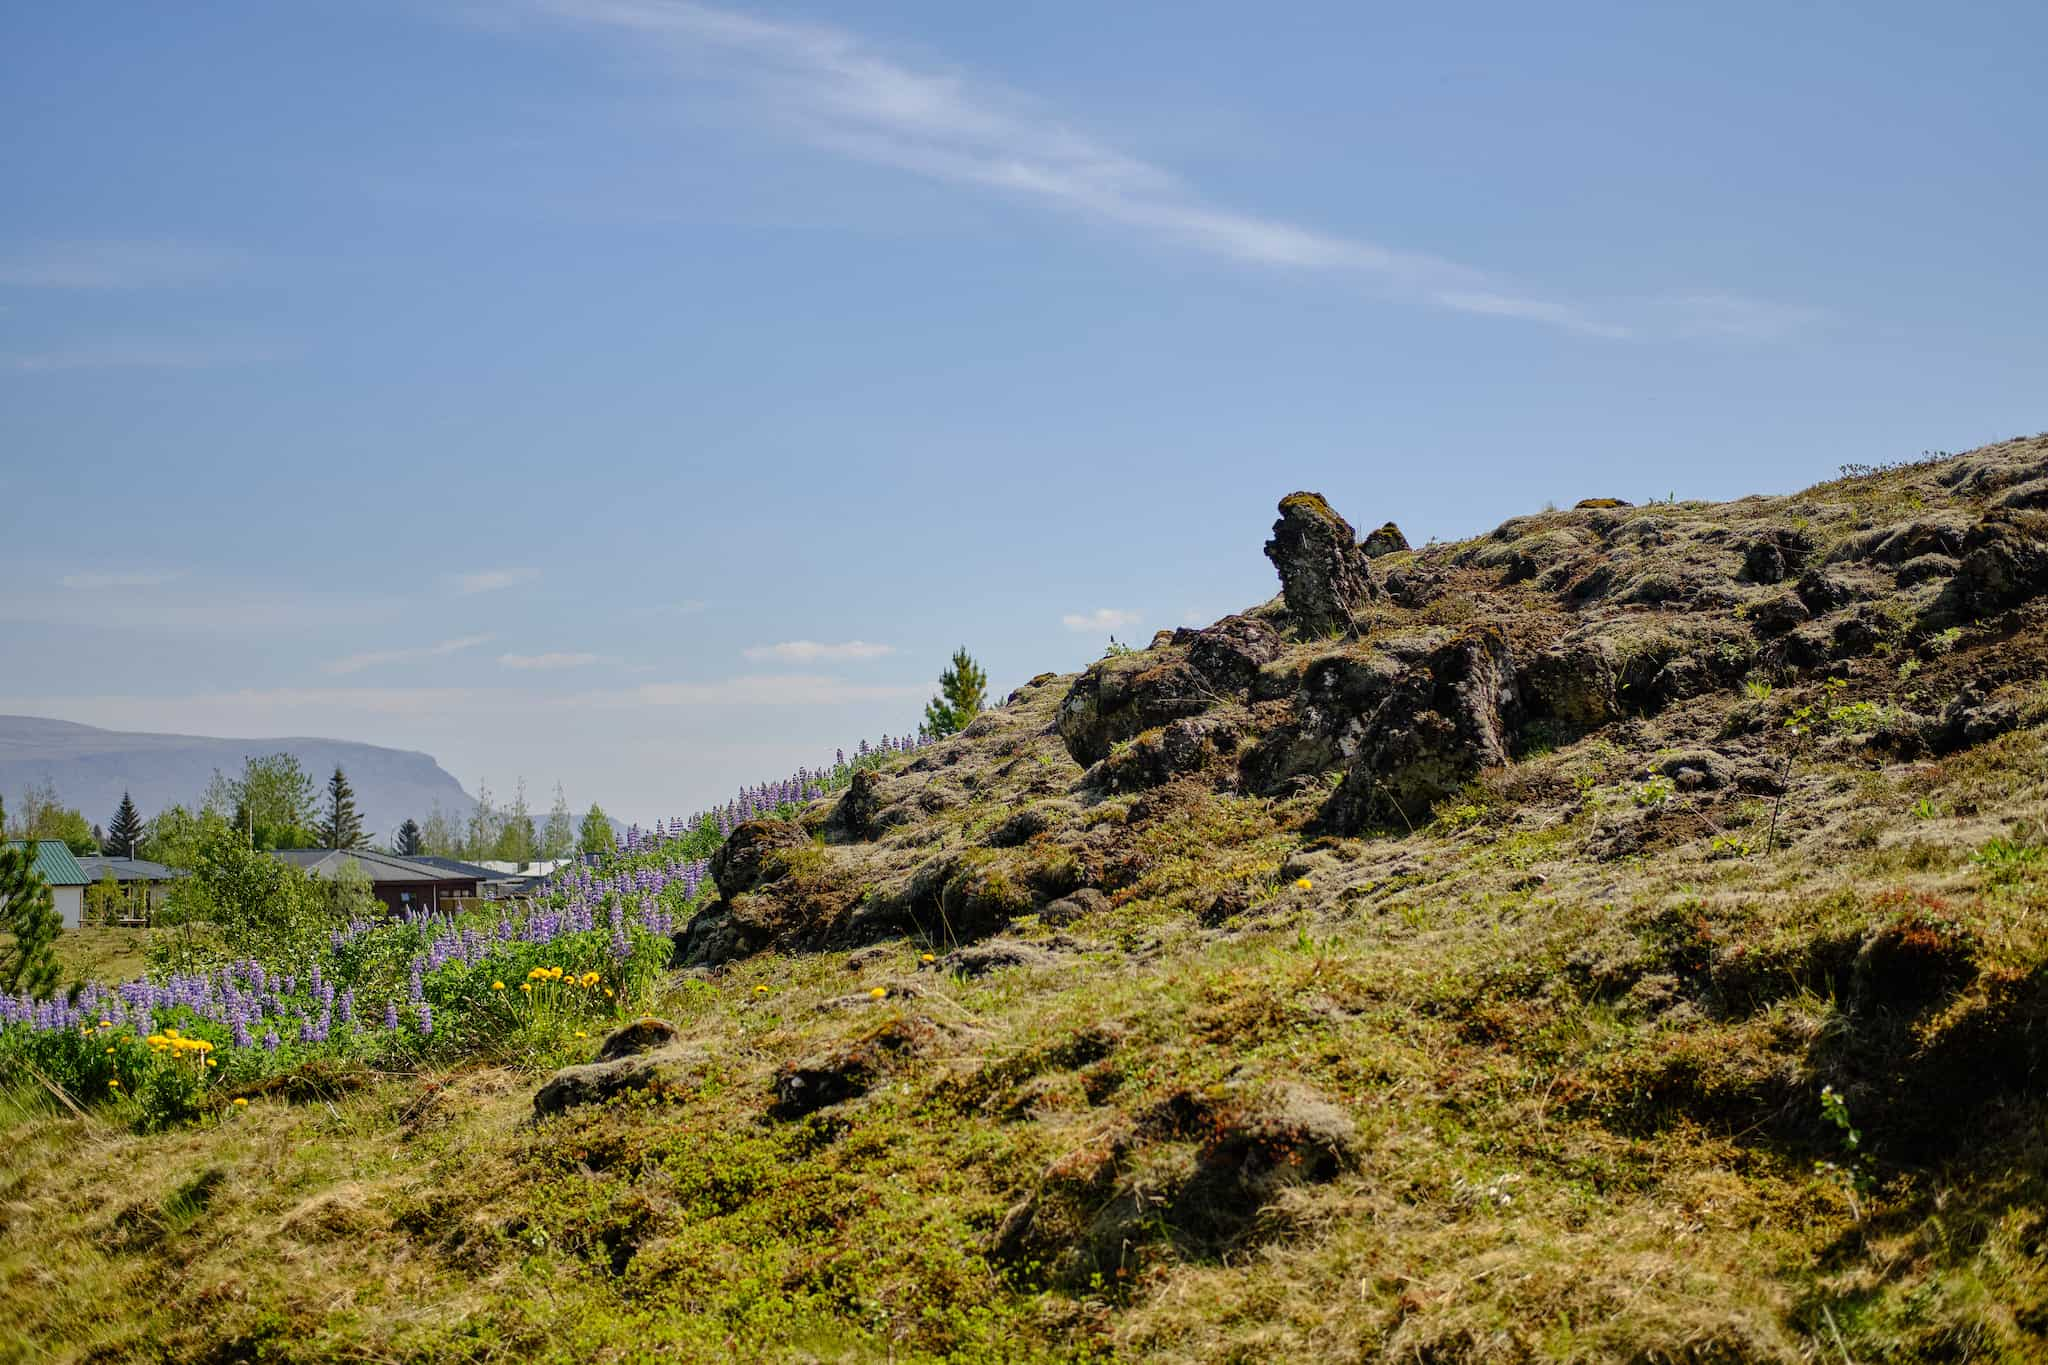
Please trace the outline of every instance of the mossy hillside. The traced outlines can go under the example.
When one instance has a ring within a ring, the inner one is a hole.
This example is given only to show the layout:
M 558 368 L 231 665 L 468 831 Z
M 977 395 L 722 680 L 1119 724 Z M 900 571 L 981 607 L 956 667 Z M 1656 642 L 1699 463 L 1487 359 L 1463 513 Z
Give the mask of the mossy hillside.
M 1064 1359 L 2030 1360 L 2048 1317 L 2042 1163 L 2048 668 L 2037 602 L 1936 625 L 1937 582 L 1829 608 L 1824 634 L 1868 604 L 1897 613 L 1897 631 L 1808 665 L 1772 656 L 1734 609 L 1789 589 L 1745 580 L 1746 547 L 1800 515 L 1817 532 L 2006 496 L 2014 482 L 1953 498 L 1943 476 L 2037 461 L 2025 445 L 1780 499 L 1543 514 L 1661 519 L 1664 539 L 1593 595 L 1573 590 L 1598 561 L 1552 576 L 1455 563 L 1465 545 L 1376 559 L 1387 595 L 1362 607 L 1359 639 L 1285 638 L 1235 695 L 1112 742 L 1222 721 L 1242 728 L 1231 752 L 1208 729 L 1129 791 L 1076 761 L 1057 723 L 1075 680 L 1042 677 L 959 737 L 879 767 L 874 832 L 850 835 L 821 802 L 746 896 L 771 899 L 781 940 L 665 977 L 650 1002 L 702 1064 L 677 1086 L 534 1120 L 532 1071 L 475 1066 L 391 1078 L 315 1103 L 264 1098 L 224 1123 L 144 1139 L 24 1098 L 10 1122 L 0 1286 L 28 1349 L 66 1356 L 507 1358 Z M 1349 732 L 1305 725 L 1300 688 L 1332 715 L 1444 663 L 1446 643 L 1483 625 L 1521 662 L 1587 637 L 1662 640 L 1598 719 L 1513 711 L 1513 761 L 1477 770 L 1412 822 L 1330 828 Z M 1112 665 L 1179 683 L 1193 642 L 1167 642 Z M 1722 674 L 1710 659 L 1725 638 L 1758 644 L 1748 667 Z M 827 1103 L 788 1105 L 793 1074 L 834 1080 Z M 1291 725 L 1282 777 L 1244 757 Z M 1687 585 L 1683 600 L 1615 587 L 1642 572 Z M 1979 729 L 1949 737 L 1942 715 L 1966 692 Z M 1822 1093 L 1841 1096 L 1861 1137 L 1849 1152 Z M 970 953 L 1018 943 L 1007 968 Z

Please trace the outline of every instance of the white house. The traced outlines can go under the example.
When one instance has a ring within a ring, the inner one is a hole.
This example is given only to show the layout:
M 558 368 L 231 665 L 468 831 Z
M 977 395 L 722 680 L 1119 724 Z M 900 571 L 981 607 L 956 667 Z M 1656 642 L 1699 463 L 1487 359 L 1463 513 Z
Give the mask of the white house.
M 32 854 L 35 869 L 49 886 L 54 905 L 67 929 L 79 929 L 83 919 L 83 898 L 88 879 L 77 860 L 63 842 L 54 840 L 16 841 L 8 841 L 11 847 L 28 847 Z

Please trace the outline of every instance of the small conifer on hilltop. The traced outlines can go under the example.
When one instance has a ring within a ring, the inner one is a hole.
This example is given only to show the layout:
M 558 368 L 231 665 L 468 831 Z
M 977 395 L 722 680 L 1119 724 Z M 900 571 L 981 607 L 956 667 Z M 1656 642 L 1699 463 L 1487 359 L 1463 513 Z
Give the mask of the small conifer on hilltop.
M 963 645 L 952 655 L 951 666 L 942 673 L 939 680 L 940 693 L 929 701 L 925 711 L 924 728 L 936 738 L 959 732 L 985 707 L 987 674 L 968 653 Z

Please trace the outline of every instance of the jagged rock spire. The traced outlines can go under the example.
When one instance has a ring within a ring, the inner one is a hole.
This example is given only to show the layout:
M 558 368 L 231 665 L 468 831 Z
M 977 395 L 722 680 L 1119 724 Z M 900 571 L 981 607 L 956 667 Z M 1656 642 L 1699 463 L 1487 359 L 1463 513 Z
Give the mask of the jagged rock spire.
M 1302 635 L 1322 635 L 1351 628 L 1353 611 L 1379 595 L 1364 552 L 1358 544 L 1354 528 L 1318 493 L 1301 491 L 1283 498 L 1277 507 L 1280 515 L 1263 550 L 1278 572 L 1287 609 Z

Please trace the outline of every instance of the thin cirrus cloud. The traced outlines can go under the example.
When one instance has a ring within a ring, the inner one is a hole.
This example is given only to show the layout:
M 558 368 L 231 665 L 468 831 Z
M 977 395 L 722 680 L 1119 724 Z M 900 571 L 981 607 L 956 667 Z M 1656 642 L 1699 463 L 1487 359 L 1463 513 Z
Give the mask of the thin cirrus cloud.
M 429 646 L 360 652 L 326 663 L 323 670 L 331 674 L 351 674 L 386 665 L 449 655 L 486 643 L 491 637 L 487 635 L 472 635 L 443 641 Z
M 108 290 L 179 287 L 215 282 L 238 273 L 246 262 L 241 253 L 223 248 L 163 241 L 71 241 L 0 249 L 0 287 L 41 289 Z
M 922 699 L 929 689 L 919 685 L 850 683 L 835 676 L 811 674 L 744 675 L 717 681 L 648 683 L 627 689 L 583 693 L 558 699 L 561 704 L 574 706 L 631 707 L 807 706 Z
M 1141 614 L 1134 611 L 1104 607 L 1087 613 L 1070 613 L 1062 616 L 1062 623 L 1069 630 L 1079 632 L 1097 632 L 1137 625 L 1142 619 Z
M 895 653 L 894 646 L 857 640 L 834 643 L 826 643 L 808 640 L 797 640 L 746 648 L 742 654 L 750 661 L 776 661 L 796 663 L 823 661 L 863 661 L 882 657 Z
M 77 591 L 100 591 L 116 589 L 132 589 L 158 586 L 172 581 L 181 575 L 172 571 L 132 571 L 128 572 L 91 572 L 64 575 L 58 580 L 61 587 Z
M 709 79 L 739 86 L 759 111 L 800 141 L 842 157 L 1050 207 L 1240 263 L 1343 276 L 1397 295 L 1461 313 L 1534 321 L 1590 336 L 1629 337 L 1634 328 L 1590 315 L 1577 304 L 1538 296 L 1484 270 L 1425 253 L 1409 251 L 1214 204 L 1178 175 L 1079 129 L 1043 105 L 966 72 L 917 68 L 882 53 L 861 35 L 830 25 L 773 20 L 686 0 L 529 0 L 536 10 L 562 21 L 632 39 L 638 48 L 657 43 L 694 86 Z
M 540 577 L 540 570 L 532 568 L 496 568 L 461 573 L 450 576 L 450 583 L 458 595 L 472 595 L 505 589 L 536 580 Z
M 603 657 L 595 653 L 570 651 L 552 651 L 534 654 L 504 653 L 499 658 L 500 666 L 519 671 L 555 671 L 589 666 L 600 662 Z

